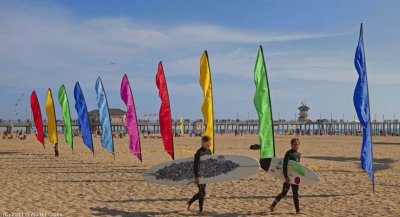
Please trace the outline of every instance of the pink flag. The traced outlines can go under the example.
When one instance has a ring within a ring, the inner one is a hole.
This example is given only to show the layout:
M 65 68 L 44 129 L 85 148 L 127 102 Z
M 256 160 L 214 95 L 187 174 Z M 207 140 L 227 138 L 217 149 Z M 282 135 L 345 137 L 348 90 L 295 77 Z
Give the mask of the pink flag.
M 135 106 L 131 89 L 126 73 L 123 77 L 120 90 L 121 99 L 123 100 L 127 107 L 126 118 L 126 124 L 128 131 L 130 141 L 130 145 L 129 148 L 132 154 L 134 154 L 141 161 L 142 161 L 142 157 L 140 144 L 140 140 L 136 113 Z

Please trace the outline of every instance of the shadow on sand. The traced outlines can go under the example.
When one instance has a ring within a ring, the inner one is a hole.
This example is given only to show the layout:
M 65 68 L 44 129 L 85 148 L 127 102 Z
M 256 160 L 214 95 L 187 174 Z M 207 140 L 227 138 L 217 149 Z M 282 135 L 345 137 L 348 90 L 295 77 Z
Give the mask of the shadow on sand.
M 45 173 L 51 174 L 55 173 L 64 174 L 99 174 L 116 173 L 125 173 L 123 174 L 130 173 L 135 173 L 144 174 L 142 173 L 146 170 L 144 169 L 130 169 L 132 170 L 124 169 L 117 169 L 115 170 L 108 170 L 90 171 L 52 171 L 47 171 L 39 172 L 37 173 L 47 174 Z
M 146 217 L 162 215 L 175 216 L 179 215 L 190 216 L 207 216 L 226 217 L 261 216 L 265 216 L 271 214 L 267 211 L 255 212 L 248 211 L 240 212 L 226 212 L 204 211 L 204 213 L 200 213 L 194 209 L 191 211 L 158 211 L 160 212 L 154 211 L 133 212 L 127 211 L 114 209 L 102 207 L 91 207 L 92 215 L 97 216 L 110 216 L 133 217 Z M 293 216 L 296 214 L 293 212 L 279 212 L 279 216 Z
M 48 182 L 63 183 L 123 183 L 140 182 L 146 182 L 143 180 L 135 179 L 137 180 L 51 180 Z
M 304 158 L 307 158 L 319 160 L 336 161 L 345 162 L 353 162 L 359 166 L 360 167 L 361 167 L 360 158 L 356 157 L 352 157 L 332 156 L 307 156 Z M 396 161 L 390 158 L 382 158 L 378 159 L 376 158 L 375 157 L 374 162 L 375 171 L 385 170 L 391 168 L 391 165 L 396 162 Z
M 233 213 L 229 212 L 223 212 L 219 213 L 211 211 L 204 211 L 203 215 L 194 210 L 189 213 L 187 212 L 189 211 L 161 211 L 157 212 L 153 211 L 133 212 L 127 211 L 108 208 L 102 207 L 91 207 L 90 210 L 92 211 L 92 215 L 97 216 L 110 216 L 133 217 L 147 217 L 161 215 L 178 216 L 176 215 L 193 216 L 210 216 L 227 217 L 250 216 L 264 216 L 268 213 L 266 212 L 260 212 L 256 213 L 252 212 L 237 212 Z M 286 214 L 290 215 L 290 213 Z
M 168 202 L 175 201 L 177 202 L 182 201 L 186 202 L 191 198 L 187 197 L 184 197 L 186 198 L 151 198 L 137 199 L 131 198 L 133 199 L 119 200 L 115 200 L 99 201 L 97 202 L 112 203 L 122 203 L 141 202 L 164 202 L 162 201 Z M 212 197 L 212 199 L 222 199 L 231 200 L 231 199 L 256 200 L 273 199 L 277 196 L 275 195 L 270 196 L 264 195 L 254 195 L 250 196 L 220 196 Z M 319 198 L 340 197 L 346 197 L 356 195 L 355 193 L 353 194 L 322 194 L 304 195 L 300 195 L 300 198 Z M 288 197 L 292 197 L 291 193 L 290 195 L 289 193 Z
M 92 215 L 97 216 L 112 216 L 131 217 L 148 217 L 158 215 L 177 215 L 181 212 L 175 211 L 165 212 L 159 211 L 161 212 L 151 212 L 153 211 L 145 212 L 147 211 L 141 212 L 133 212 L 103 207 L 92 207 L 89 209 L 93 212 Z
M 394 142 L 373 142 L 374 145 L 400 145 L 400 143 Z
M 19 154 L 22 152 L 14 151 L 2 151 L 1 150 L 0 155 L 12 155 Z

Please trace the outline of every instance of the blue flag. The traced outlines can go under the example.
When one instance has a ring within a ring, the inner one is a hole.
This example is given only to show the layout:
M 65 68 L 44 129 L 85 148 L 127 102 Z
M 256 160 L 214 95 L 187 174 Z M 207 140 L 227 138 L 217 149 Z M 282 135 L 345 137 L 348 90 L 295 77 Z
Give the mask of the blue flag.
M 363 128 L 363 136 L 361 154 L 361 163 L 362 169 L 366 171 L 369 175 L 372 183 L 374 186 L 374 171 L 373 164 L 372 141 L 371 136 L 370 115 L 369 96 L 368 89 L 367 74 L 365 58 L 363 38 L 363 29 L 361 24 L 359 40 L 355 55 L 354 64 L 359 76 L 355 89 L 353 99 L 355 108 L 359 121 Z
M 102 129 L 102 139 L 101 137 L 102 146 L 108 150 L 110 152 L 114 154 L 114 147 L 112 135 L 111 124 L 108 105 L 106 95 L 100 77 L 96 80 L 95 89 L 97 94 L 96 103 L 99 109 L 100 124 Z
M 77 110 L 80 127 L 84 144 L 94 153 L 94 150 L 92 138 L 91 129 L 89 120 L 88 115 L 86 103 L 81 89 L 78 81 L 75 85 L 74 90 L 75 106 L 76 110 Z

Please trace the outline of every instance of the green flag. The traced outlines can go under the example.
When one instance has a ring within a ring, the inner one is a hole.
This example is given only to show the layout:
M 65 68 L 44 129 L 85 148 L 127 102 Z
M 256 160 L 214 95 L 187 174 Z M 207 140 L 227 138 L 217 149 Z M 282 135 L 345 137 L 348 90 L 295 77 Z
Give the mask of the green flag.
M 262 46 L 260 46 L 255 66 L 254 73 L 254 78 L 256 89 L 254 97 L 254 104 L 258 114 L 259 120 L 259 136 L 261 149 L 260 154 L 260 159 L 269 158 L 275 157 L 274 136 L 273 129 L 272 110 L 271 108 L 270 93 L 268 85 L 268 81 L 264 59 Z
M 58 95 L 59 102 L 61 106 L 62 110 L 62 114 L 64 121 L 65 125 L 64 126 L 64 131 L 66 142 L 66 143 L 70 145 L 73 150 L 73 145 L 72 128 L 71 121 L 69 104 L 68 99 L 64 85 L 62 85 L 59 90 Z

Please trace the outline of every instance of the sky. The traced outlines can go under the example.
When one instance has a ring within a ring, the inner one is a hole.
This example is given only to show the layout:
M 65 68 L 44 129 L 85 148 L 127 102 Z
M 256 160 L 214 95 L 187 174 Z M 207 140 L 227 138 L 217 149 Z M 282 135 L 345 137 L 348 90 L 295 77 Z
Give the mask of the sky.
M 168 87 L 173 118 L 180 117 L 194 119 L 202 118 L 201 107 L 203 95 L 199 82 L 199 62 L 204 49 L 208 52 L 214 96 L 214 111 L 216 119 L 257 119 L 253 101 L 255 87 L 253 77 L 255 63 L 259 46 L 263 46 L 270 88 L 273 118 L 291 120 L 299 116 L 297 108 L 304 102 L 309 106 L 310 119 L 327 118 L 353 120 L 355 116 L 353 94 L 358 75 L 354 66 L 354 55 L 358 40 L 360 23 L 364 24 L 364 40 L 370 93 L 371 119 L 400 119 L 400 100 L 396 97 L 400 90 L 400 29 L 397 23 L 400 19 L 400 1 L 393 0 L 371 1 L 338 0 L 334 1 L 266 1 L 226 0 L 214 1 L 162 0 L 132 1 L 125 0 L 113 1 L 94 0 L 78 1 L 71 0 L 49 1 L 16 1 L 6 0 L 0 2 L 0 119 L 24 119 L 31 117 L 29 98 L 32 91 L 36 91 L 44 115 L 47 88 L 52 88 L 57 118 L 61 120 L 61 109 L 57 99 L 58 90 L 64 83 L 69 98 L 72 117 L 77 116 L 74 106 L 73 89 L 76 82 L 80 82 L 89 110 L 96 109 L 95 81 L 100 76 L 108 98 L 109 108 L 126 108 L 118 93 L 122 78 L 125 72 L 130 80 L 139 119 L 150 113 L 158 113 L 161 103 L 155 81 L 158 62 L 162 61 Z

